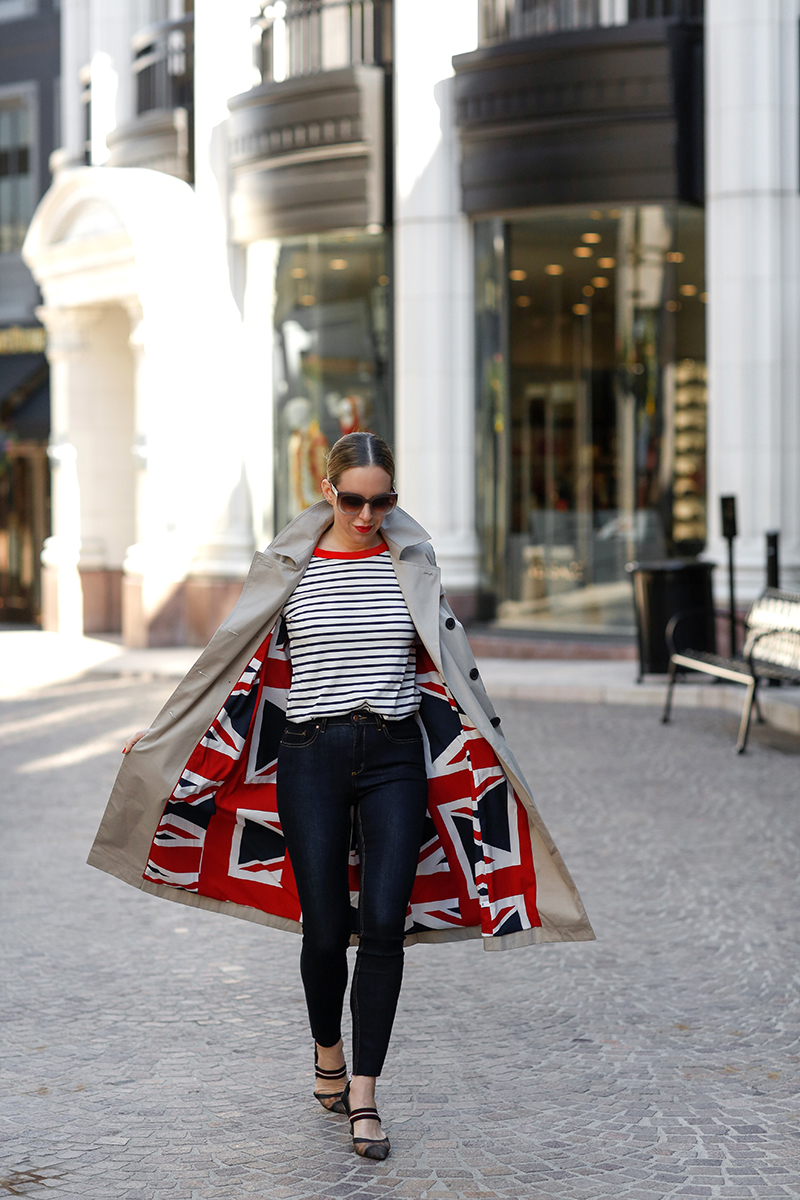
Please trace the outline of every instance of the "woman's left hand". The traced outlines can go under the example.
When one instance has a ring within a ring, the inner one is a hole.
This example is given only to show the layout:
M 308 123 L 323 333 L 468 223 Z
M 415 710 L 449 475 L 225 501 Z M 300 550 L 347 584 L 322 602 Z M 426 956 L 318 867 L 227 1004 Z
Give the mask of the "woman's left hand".
M 122 752 L 123 754 L 127 754 L 148 731 L 147 729 L 136 732 L 135 734 L 128 738 L 123 747 Z

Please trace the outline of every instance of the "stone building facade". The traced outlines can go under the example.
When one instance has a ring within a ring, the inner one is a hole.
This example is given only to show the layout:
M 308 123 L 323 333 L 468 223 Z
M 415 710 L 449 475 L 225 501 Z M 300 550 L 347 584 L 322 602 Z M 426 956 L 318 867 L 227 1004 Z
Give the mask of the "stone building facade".
M 739 0 L 368 0 L 264 3 L 163 0 L 62 0 L 63 147 L 54 158 L 55 177 L 32 222 L 23 253 L 42 291 L 52 377 L 53 531 L 43 550 L 44 622 L 49 629 L 121 630 L 127 644 L 203 643 L 236 597 L 253 551 L 317 496 L 327 448 L 344 431 L 375 428 L 396 445 L 400 501 L 430 529 L 450 596 L 462 615 L 545 636 L 628 637 L 632 622 L 628 559 L 701 553 L 722 561 L 717 497 L 736 493 L 739 507 L 738 582 L 743 603 L 763 587 L 765 531 L 781 530 L 784 585 L 800 586 L 800 418 L 798 340 L 798 0 L 763 6 Z

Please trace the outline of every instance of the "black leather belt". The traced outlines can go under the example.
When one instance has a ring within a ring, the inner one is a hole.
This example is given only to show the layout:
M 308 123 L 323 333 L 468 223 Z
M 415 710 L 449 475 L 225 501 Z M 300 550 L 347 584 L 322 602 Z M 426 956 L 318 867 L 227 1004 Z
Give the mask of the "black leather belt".
M 386 721 L 381 715 L 364 708 L 345 714 L 316 718 L 314 723 L 319 725 L 323 729 L 330 724 L 370 724 L 380 726 Z

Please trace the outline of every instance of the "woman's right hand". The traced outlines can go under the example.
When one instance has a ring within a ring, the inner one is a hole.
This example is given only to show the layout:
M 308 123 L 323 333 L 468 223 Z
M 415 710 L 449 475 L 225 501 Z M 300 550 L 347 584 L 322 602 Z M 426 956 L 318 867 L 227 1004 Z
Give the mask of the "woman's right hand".
M 137 732 L 130 737 L 123 746 L 122 753 L 126 755 L 149 730 L 145 729 Z

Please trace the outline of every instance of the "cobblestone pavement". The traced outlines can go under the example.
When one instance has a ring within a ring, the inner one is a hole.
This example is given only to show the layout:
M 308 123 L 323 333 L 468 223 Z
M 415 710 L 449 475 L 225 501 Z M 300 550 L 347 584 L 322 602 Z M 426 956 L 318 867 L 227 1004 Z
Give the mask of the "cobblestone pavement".
M 744 759 L 731 753 L 737 716 L 713 711 L 684 712 L 665 729 L 650 708 L 532 703 L 503 704 L 504 723 L 595 923 L 598 943 L 547 946 L 489 955 L 476 943 L 410 949 L 395 1038 L 378 1096 L 394 1151 L 383 1165 L 355 1159 L 344 1122 L 312 1101 L 311 1049 L 297 970 L 299 941 L 291 935 L 161 902 L 85 866 L 84 860 L 114 775 L 122 734 L 145 723 L 167 695 L 168 684 L 131 679 L 87 679 L 0 704 L 2 980 L 3 990 L 0 1194 L 102 1200 L 259 1200 L 361 1197 L 493 1197 L 553 1200 L 800 1196 L 800 1030 L 798 1016 L 798 845 L 800 830 L 800 743 L 759 727 Z

